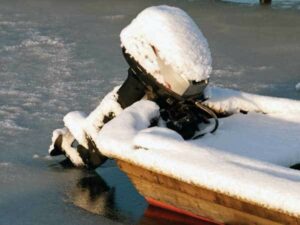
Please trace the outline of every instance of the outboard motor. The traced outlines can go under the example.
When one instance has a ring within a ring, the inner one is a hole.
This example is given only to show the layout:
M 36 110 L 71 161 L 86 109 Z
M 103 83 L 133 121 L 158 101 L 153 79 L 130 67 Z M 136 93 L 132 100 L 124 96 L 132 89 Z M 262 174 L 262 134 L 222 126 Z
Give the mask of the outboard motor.
M 204 91 L 209 81 L 209 77 L 211 70 L 211 56 L 207 41 L 195 23 L 185 12 L 178 8 L 166 6 L 157 6 L 148 8 L 141 12 L 121 33 L 121 43 L 124 57 L 129 65 L 128 78 L 119 90 L 119 104 L 124 108 L 139 100 L 144 96 L 148 99 L 155 101 L 160 107 L 161 118 L 166 122 L 167 127 L 176 131 L 185 139 L 189 139 L 198 137 L 208 132 L 214 132 L 218 126 L 218 121 L 215 113 L 200 103 L 205 100 Z M 213 126 L 210 126 L 212 122 L 209 118 L 213 118 Z M 209 131 L 205 128 L 211 127 Z
M 161 70 L 167 79 L 167 83 L 163 84 L 156 80 L 153 75 L 149 74 L 130 54 L 126 53 L 126 49 L 123 47 L 123 54 L 129 66 L 127 79 L 120 88 L 118 92 L 118 101 L 124 109 L 145 96 L 149 100 L 155 101 L 160 107 L 160 113 L 162 118 L 165 122 L 167 127 L 176 131 L 185 139 L 197 138 L 205 134 L 208 131 L 202 132 L 199 127 L 200 124 L 210 124 L 210 118 L 214 118 L 214 124 L 210 131 L 211 133 L 215 132 L 218 126 L 218 122 L 217 117 L 213 111 L 201 104 L 201 102 L 205 100 L 204 90 L 208 83 L 208 79 L 203 80 L 198 82 L 185 80 L 161 62 L 160 65 Z

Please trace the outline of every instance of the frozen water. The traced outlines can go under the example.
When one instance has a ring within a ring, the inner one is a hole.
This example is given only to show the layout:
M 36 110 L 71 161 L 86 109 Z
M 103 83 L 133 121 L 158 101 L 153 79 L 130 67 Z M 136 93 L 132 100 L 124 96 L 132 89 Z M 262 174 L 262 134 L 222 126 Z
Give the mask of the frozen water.
M 120 84 L 125 77 L 127 66 L 121 54 L 119 36 L 121 30 L 142 10 L 151 5 L 156 5 L 157 1 L 112 1 L 108 4 L 102 1 L 71 1 L 29 0 L 25 1 L 9 0 L 2 0 L 0 10 L 0 164 L 0 224 L 82 224 L 111 223 L 103 217 L 77 208 L 66 196 L 67 191 L 73 189 L 82 178 L 90 176 L 87 172 L 60 168 L 57 164 L 62 158 L 49 160 L 44 158 L 49 145 L 52 130 L 63 126 L 62 119 L 67 112 L 77 110 L 88 113 L 97 106 L 102 97 L 115 86 Z M 202 1 L 163 1 L 166 4 L 174 5 L 183 9 L 193 18 L 207 39 L 211 50 L 213 62 L 213 71 L 211 75 L 211 82 L 220 86 L 239 89 L 245 91 L 268 95 L 300 99 L 299 92 L 295 91 L 295 86 L 300 80 L 298 59 L 300 55 L 300 15 L 295 4 L 289 9 L 285 9 L 276 3 L 271 7 L 250 6 L 243 4 L 230 4 L 220 1 L 204 0 Z M 145 202 L 135 196 L 135 191 L 124 189 L 120 192 L 116 191 L 116 210 L 135 221 L 143 214 Z M 113 166 L 105 169 L 107 177 L 116 182 L 107 183 L 118 187 L 122 186 L 116 180 Z M 126 202 L 120 200 L 122 191 L 126 192 Z M 40 158 L 32 159 L 36 153 Z M 128 221 L 121 216 L 123 222 Z

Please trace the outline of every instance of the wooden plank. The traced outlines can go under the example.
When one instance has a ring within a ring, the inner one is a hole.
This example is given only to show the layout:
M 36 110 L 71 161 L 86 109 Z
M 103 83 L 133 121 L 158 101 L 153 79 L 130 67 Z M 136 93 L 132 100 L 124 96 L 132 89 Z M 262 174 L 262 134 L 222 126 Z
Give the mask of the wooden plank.
M 162 202 L 184 209 L 197 215 L 212 219 L 217 222 L 226 224 L 253 225 L 275 225 L 282 224 L 293 225 L 300 224 L 300 219 L 291 215 L 288 215 L 282 212 L 266 208 L 260 205 L 236 198 L 201 187 L 183 182 L 175 179 L 140 167 L 121 160 L 116 160 L 119 166 L 129 177 L 136 187 L 139 192 L 146 197 L 155 199 Z

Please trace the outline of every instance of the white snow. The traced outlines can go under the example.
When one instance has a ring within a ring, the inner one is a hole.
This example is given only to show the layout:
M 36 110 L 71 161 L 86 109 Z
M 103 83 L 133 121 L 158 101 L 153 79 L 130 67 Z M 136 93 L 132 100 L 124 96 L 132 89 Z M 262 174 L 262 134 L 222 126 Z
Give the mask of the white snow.
M 35 154 L 31 157 L 34 159 L 37 159 L 41 157 L 37 154 Z
M 282 98 L 277 98 L 273 97 L 256 95 L 239 91 L 228 89 L 216 87 L 208 87 L 206 95 L 209 99 L 205 104 L 216 111 L 230 114 L 240 112 L 240 111 L 270 113 L 291 113 L 295 113 L 300 115 L 300 101 L 293 100 Z
M 300 142 L 299 138 L 300 128 L 300 102 L 292 100 L 253 95 L 226 89 L 211 88 L 211 95 L 219 98 L 221 103 L 214 98 L 209 102 L 210 106 L 230 112 L 238 112 L 238 109 L 246 109 L 250 112 L 246 115 L 237 113 L 229 117 L 220 119 L 220 127 L 215 134 L 206 135 L 202 138 L 192 141 L 185 141 L 175 132 L 165 128 L 156 127 L 148 128 L 151 120 L 158 116 L 158 108 L 155 103 L 143 100 L 132 105 L 110 122 L 105 125 L 99 133 L 96 142 L 102 153 L 110 157 L 122 159 L 155 171 L 178 179 L 186 182 L 206 187 L 216 191 L 247 200 L 274 209 L 294 215 L 300 216 L 300 172 L 281 166 L 288 166 L 300 161 Z M 259 111 L 269 114 L 257 113 Z M 223 99 L 220 93 L 224 93 Z
M 85 113 L 77 111 L 73 111 L 75 112 L 70 112 L 65 116 L 63 120 L 65 125 L 71 133 L 73 136 L 78 142 L 80 144 L 86 148 L 88 148 L 88 143 L 85 130 L 84 129 L 84 124 L 86 117 Z
M 63 136 L 62 148 L 74 164 L 78 166 L 84 166 L 83 162 L 78 153 L 74 147 L 71 146 L 75 139 L 79 144 L 88 149 L 88 138 L 95 139 L 97 134 L 102 127 L 104 123 L 103 124 L 104 117 L 112 113 L 117 116 L 122 110 L 122 109 L 118 102 L 116 101 L 117 97 L 117 92 L 120 86 L 117 86 L 109 93 L 105 96 L 97 108 L 89 114 L 89 116 L 82 112 L 76 111 L 70 112 L 63 118 L 65 128 L 59 129 L 53 131 L 52 142 L 49 148 L 49 154 L 54 148 L 54 144 L 59 136 Z
M 52 140 L 52 142 L 49 148 L 49 153 L 54 149 L 54 145 L 58 137 L 62 136 L 63 137 L 61 145 L 62 150 L 63 150 L 67 157 L 71 160 L 73 164 L 79 167 L 84 165 L 84 164 L 79 154 L 76 149 L 77 148 L 72 147 L 72 143 L 76 140 L 74 138 L 67 128 L 63 128 L 61 129 L 57 129 L 53 131 Z
M 295 87 L 297 91 L 300 91 L 300 82 L 298 83 L 297 83 Z
M 118 96 L 117 92 L 120 86 L 117 86 L 109 93 L 105 96 L 97 108 L 92 112 L 89 115 L 86 122 L 89 133 L 93 133 L 97 132 L 101 129 L 104 124 L 103 121 L 104 117 L 110 114 L 111 113 L 115 115 L 115 116 L 119 114 L 123 109 L 117 101 Z
M 10 119 L 5 119 L 7 120 L 0 121 L 0 127 L 3 129 L 11 130 L 20 131 L 28 131 L 29 129 L 25 127 L 20 126 L 17 124 L 16 123 L 16 122 Z
M 111 142 L 109 141 L 115 142 L 115 140 L 110 140 L 112 136 L 116 137 L 117 141 L 120 145 L 119 144 L 119 149 L 124 149 L 124 144 L 131 148 L 135 148 L 134 144 L 127 141 L 136 135 L 138 131 L 148 127 L 150 125 L 150 121 L 155 118 L 158 118 L 159 114 L 159 107 L 153 102 L 145 100 L 142 100 L 137 103 L 133 104 L 132 106 L 127 108 L 117 117 L 113 119 L 113 123 L 109 123 L 104 125 L 100 133 L 96 140 L 97 142 L 101 138 L 106 141 Z M 139 113 L 140 109 L 143 109 L 144 114 Z M 118 127 L 114 127 L 114 123 Z M 131 127 L 135 129 L 127 129 Z
M 3 167 L 8 167 L 12 165 L 10 162 L 0 162 L 0 168 Z
M 54 158 L 49 155 L 45 155 L 43 158 L 47 160 L 52 160 Z
M 127 52 L 131 54 L 147 71 L 155 76 L 157 80 L 163 83 L 163 78 L 160 73 L 158 58 L 164 61 L 166 64 L 171 66 L 173 70 L 187 80 L 191 80 L 200 81 L 208 78 L 212 69 L 211 65 L 212 61 L 210 52 L 207 41 L 198 27 L 190 17 L 185 12 L 178 8 L 167 6 L 150 7 L 144 10 L 126 27 L 122 31 L 120 35 L 122 47 L 125 47 Z

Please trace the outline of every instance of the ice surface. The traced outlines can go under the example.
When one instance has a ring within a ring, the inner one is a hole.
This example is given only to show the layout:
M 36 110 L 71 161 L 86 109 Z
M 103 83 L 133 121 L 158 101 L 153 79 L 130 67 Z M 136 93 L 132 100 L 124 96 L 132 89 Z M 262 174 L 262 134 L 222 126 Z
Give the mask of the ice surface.
M 163 78 L 160 73 L 158 58 L 162 59 L 166 64 L 171 66 L 173 70 L 187 80 L 191 80 L 200 81 L 208 78 L 212 70 L 211 63 L 211 54 L 205 37 L 194 22 L 185 12 L 178 8 L 167 6 L 150 7 L 144 10 L 125 28 L 121 31 L 121 43 L 128 53 L 134 57 L 147 71 L 155 76 L 157 80 L 163 83 Z
M 55 224 L 76 225 L 113 224 L 109 220 L 77 208 L 66 199 L 65 192 L 75 187 L 79 179 L 90 175 L 87 171 L 60 168 L 58 162 L 65 157 L 56 157 L 51 160 L 43 160 L 51 140 L 51 130 L 63 126 L 62 118 L 67 112 L 78 110 L 88 113 L 94 109 L 106 93 L 125 79 L 127 66 L 121 54 L 119 34 L 122 28 L 128 24 L 133 17 L 147 6 L 157 4 L 157 1 L 135 1 L 135 5 L 129 5 L 127 1 L 110 0 L 110 4 L 104 5 L 102 1 L 76 1 L 62 0 L 58 1 L 46 0 L 1 0 L 0 17 L 0 119 L 0 147 L 0 165 L 0 224 L 24 225 Z M 300 54 L 299 42 L 300 38 L 300 15 L 298 10 L 275 10 L 271 7 L 265 8 L 223 3 L 219 1 L 204 0 L 202 1 L 172 1 L 172 4 L 184 9 L 200 27 L 208 40 L 214 63 L 214 69 L 218 74 L 213 71 L 210 81 L 220 86 L 239 89 L 246 91 L 268 95 L 300 99 L 299 92 L 295 92 L 295 85 L 300 81 L 299 77 L 300 65 L 298 61 Z M 144 214 L 139 204 L 144 201 L 129 198 L 136 193 L 132 190 L 123 190 L 116 194 L 115 206 L 127 203 L 119 212 L 129 211 L 138 212 L 135 222 Z M 117 189 L 129 185 L 127 181 L 120 181 L 111 170 L 102 168 L 101 172 L 106 171 L 106 175 Z M 25 40 L 38 41 L 38 45 L 17 47 Z M 58 44 L 48 44 L 40 39 L 41 35 L 52 41 L 58 40 Z M 40 159 L 32 159 L 33 154 L 40 154 Z M 4 47 L 14 47 L 8 51 Z M 157 221 L 148 223 L 157 225 Z
M 246 115 L 238 113 L 226 118 L 220 119 L 220 127 L 215 134 L 208 134 L 197 140 L 184 142 L 181 137 L 173 131 L 161 127 L 148 128 L 151 120 L 158 116 L 158 107 L 152 102 L 143 100 L 134 104 L 125 110 L 117 117 L 103 127 L 98 136 L 96 143 L 98 147 L 105 155 L 115 158 L 119 158 L 186 182 L 199 185 L 281 211 L 300 216 L 300 196 L 298 191 L 300 187 L 300 173 L 291 169 L 283 167 L 292 165 L 300 161 L 300 141 L 298 137 L 300 130 L 300 119 L 299 115 L 300 103 L 292 100 L 260 96 L 224 89 L 211 89 L 212 95 L 224 92 L 222 106 L 230 106 L 229 112 L 238 112 L 231 109 L 246 109 L 250 112 Z M 210 101 L 210 106 L 219 105 L 218 101 Z M 232 103 L 232 94 L 236 100 Z M 245 98 L 248 94 L 252 98 Z

